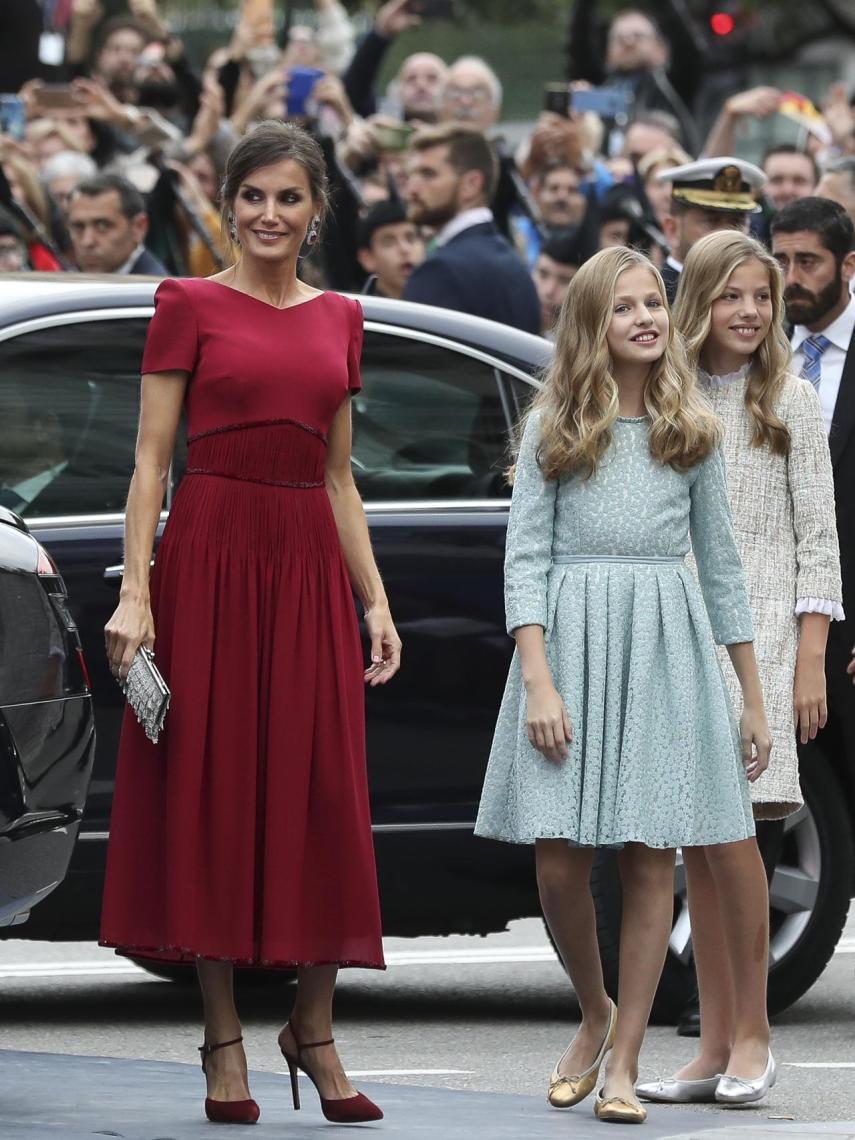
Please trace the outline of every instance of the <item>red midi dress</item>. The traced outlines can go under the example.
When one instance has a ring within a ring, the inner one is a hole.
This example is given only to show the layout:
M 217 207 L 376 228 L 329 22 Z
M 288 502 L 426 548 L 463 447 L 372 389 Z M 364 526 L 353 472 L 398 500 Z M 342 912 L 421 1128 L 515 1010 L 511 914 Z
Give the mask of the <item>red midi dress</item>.
M 284 311 L 209 279 L 165 280 L 158 288 L 142 366 L 144 374 L 182 369 L 190 373 L 186 396 L 188 460 L 150 576 L 156 661 L 172 691 L 172 704 L 158 745 L 149 742 L 129 710 L 124 719 L 114 796 L 100 942 L 140 955 L 175 961 L 209 957 L 251 966 L 333 964 L 383 968 L 381 930 L 365 764 L 363 658 L 351 589 L 324 480 L 327 431 L 343 401 L 358 388 L 363 314 L 358 303 L 329 291 Z

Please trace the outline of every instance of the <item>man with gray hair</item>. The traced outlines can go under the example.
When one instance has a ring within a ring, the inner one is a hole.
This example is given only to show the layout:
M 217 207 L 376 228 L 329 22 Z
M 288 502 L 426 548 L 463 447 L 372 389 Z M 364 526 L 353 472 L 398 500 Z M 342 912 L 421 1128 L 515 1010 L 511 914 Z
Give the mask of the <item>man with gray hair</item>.
M 855 156 L 844 156 L 831 161 L 826 164 L 824 173 L 814 192 L 815 196 L 828 199 L 837 203 L 844 208 L 855 224 Z
M 63 215 L 67 215 L 71 196 L 79 184 L 97 176 L 98 168 L 93 159 L 80 152 L 67 150 L 55 153 L 44 162 L 41 173 L 41 181 Z
M 479 130 L 486 134 L 496 126 L 501 114 L 503 92 L 501 83 L 496 73 L 484 59 L 473 55 L 467 55 L 459 58 L 448 68 L 441 94 L 440 122 L 453 123 Z

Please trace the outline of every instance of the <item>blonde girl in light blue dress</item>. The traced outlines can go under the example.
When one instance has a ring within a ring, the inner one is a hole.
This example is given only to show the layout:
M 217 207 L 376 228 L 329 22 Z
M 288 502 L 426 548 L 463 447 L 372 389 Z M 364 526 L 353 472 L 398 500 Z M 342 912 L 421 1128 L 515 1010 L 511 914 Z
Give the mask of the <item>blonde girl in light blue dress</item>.
M 485 780 L 476 833 L 502 841 L 535 844 L 539 892 L 546 919 L 581 1006 L 583 1023 L 550 1076 L 549 1101 L 566 1108 L 593 1092 L 605 1054 L 612 1050 L 594 1112 L 603 1121 L 641 1122 L 647 1114 L 635 1096 L 639 1054 L 668 943 L 672 919 L 674 852 L 677 846 L 742 843 L 755 833 L 748 786 L 767 766 L 771 744 L 753 648 L 749 604 L 730 519 L 717 420 L 705 407 L 673 333 L 661 277 L 643 254 L 615 247 L 598 253 L 574 276 L 558 322 L 554 362 L 527 418 L 516 466 L 505 563 L 506 618 L 516 644 Z M 617 1012 L 604 990 L 589 878 L 596 849 L 618 847 L 624 899 Z M 737 729 L 716 655 L 715 642 L 726 645 L 741 685 L 744 709 Z M 684 562 L 692 541 L 702 590 Z

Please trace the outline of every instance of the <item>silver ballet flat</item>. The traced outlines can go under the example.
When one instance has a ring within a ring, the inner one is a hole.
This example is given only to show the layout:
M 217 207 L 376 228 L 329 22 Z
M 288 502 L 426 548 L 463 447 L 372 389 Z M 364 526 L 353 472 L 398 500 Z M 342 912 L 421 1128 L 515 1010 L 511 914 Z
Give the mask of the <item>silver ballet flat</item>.
M 636 1094 L 643 1099 L 663 1103 L 715 1103 L 716 1093 L 722 1078 L 721 1073 L 706 1079 L 684 1080 L 673 1078 L 666 1078 L 636 1085 Z
M 776 1065 L 770 1050 L 766 1067 L 761 1077 L 751 1080 L 722 1074 L 715 1092 L 715 1099 L 717 1103 L 736 1105 L 754 1103 L 762 1100 L 776 1083 Z

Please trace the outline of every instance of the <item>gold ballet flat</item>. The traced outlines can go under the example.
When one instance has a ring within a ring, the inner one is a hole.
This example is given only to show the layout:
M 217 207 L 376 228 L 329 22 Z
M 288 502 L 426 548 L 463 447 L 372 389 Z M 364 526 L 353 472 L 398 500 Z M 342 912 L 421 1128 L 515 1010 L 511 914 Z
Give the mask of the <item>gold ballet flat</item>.
M 617 1006 L 610 1000 L 610 1018 L 606 1034 L 599 1052 L 593 1064 L 582 1073 L 563 1077 L 559 1072 L 561 1061 L 573 1045 L 569 1046 L 556 1066 L 550 1078 L 547 1100 L 550 1105 L 556 1108 L 568 1108 L 580 1102 L 592 1092 L 596 1085 L 600 1068 L 608 1052 L 614 1045 L 617 1022 Z
M 598 1119 L 603 1122 L 634 1124 L 642 1124 L 647 1118 L 647 1110 L 637 1102 L 618 1097 L 603 1098 L 601 1089 L 597 1095 L 594 1105 L 594 1112 Z

